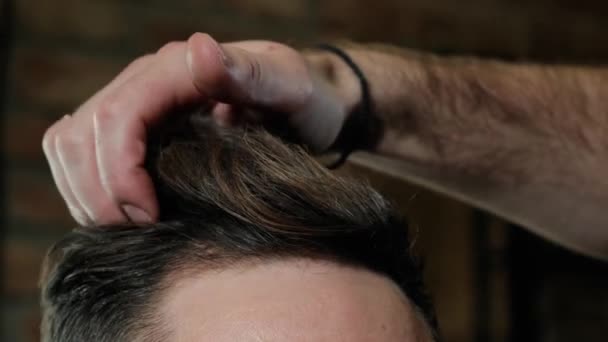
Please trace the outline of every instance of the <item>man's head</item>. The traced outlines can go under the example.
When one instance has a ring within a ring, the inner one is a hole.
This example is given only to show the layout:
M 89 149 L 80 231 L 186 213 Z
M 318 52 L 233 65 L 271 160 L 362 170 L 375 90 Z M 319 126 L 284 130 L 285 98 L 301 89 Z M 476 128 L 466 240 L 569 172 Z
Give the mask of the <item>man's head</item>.
M 42 333 L 47 342 L 103 341 L 430 341 L 436 326 L 433 309 L 423 287 L 420 267 L 411 255 L 407 227 L 386 200 L 368 186 L 339 178 L 327 171 L 299 148 L 291 147 L 261 131 L 222 130 L 196 119 L 187 129 L 180 128 L 151 148 L 149 170 L 155 180 L 161 211 L 160 222 L 146 225 L 126 224 L 76 229 L 54 247 L 47 258 L 42 281 L 42 299 L 44 314 Z

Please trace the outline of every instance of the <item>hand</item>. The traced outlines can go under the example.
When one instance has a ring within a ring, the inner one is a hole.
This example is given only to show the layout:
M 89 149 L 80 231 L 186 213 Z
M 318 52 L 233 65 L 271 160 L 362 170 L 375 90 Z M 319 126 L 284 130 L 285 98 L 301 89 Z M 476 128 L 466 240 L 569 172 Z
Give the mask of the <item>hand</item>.
M 113 223 L 129 220 L 136 222 L 149 222 L 157 219 L 159 210 L 151 180 L 143 167 L 148 130 L 160 124 L 175 108 L 200 104 L 211 105 L 213 116 L 220 125 L 234 125 L 249 117 L 239 115 L 249 110 L 266 110 L 282 114 L 298 138 L 317 151 L 327 149 L 335 139 L 342 125 L 346 111 L 343 101 L 331 84 L 313 70 L 302 54 L 287 46 L 269 41 L 247 41 L 220 45 L 210 36 L 198 33 L 185 42 L 169 43 L 154 54 L 143 56 L 132 63 L 104 88 L 83 104 L 71 115 L 66 115 L 47 130 L 43 140 L 43 148 L 57 186 L 73 217 L 80 225 Z

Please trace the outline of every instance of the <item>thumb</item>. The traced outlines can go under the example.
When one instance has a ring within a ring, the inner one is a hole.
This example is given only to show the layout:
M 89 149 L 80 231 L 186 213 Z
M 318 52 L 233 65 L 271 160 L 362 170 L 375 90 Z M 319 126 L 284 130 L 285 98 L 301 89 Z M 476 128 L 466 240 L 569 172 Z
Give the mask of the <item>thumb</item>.
M 188 41 L 188 65 L 194 84 L 200 93 L 207 97 L 229 104 L 270 108 L 277 111 L 294 112 L 301 108 L 310 97 L 312 90 L 312 82 L 305 62 L 298 52 L 284 45 L 272 42 L 262 41 L 250 41 L 220 45 L 207 34 L 196 33 Z

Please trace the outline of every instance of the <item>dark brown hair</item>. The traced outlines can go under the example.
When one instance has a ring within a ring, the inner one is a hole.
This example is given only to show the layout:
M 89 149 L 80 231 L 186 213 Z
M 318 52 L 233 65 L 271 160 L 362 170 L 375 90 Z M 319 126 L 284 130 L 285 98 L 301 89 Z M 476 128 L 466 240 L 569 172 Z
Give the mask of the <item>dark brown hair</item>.
M 224 267 L 239 260 L 290 257 L 320 258 L 367 269 L 388 276 L 404 291 L 432 328 L 436 329 L 435 313 L 424 288 L 419 263 L 411 254 L 407 225 L 383 197 L 367 185 L 338 177 L 321 166 L 301 148 L 289 145 L 258 129 L 220 129 L 197 116 L 187 125 L 180 125 L 150 147 L 149 170 L 155 180 L 161 211 L 160 222 L 146 225 L 124 224 L 101 227 L 83 227 L 75 229 L 51 249 L 45 263 L 42 281 L 43 337 L 48 342 L 97 341 L 101 342 L 140 341 L 164 341 L 166 334 L 155 313 L 156 301 L 167 283 L 164 279 L 178 271 L 199 268 Z

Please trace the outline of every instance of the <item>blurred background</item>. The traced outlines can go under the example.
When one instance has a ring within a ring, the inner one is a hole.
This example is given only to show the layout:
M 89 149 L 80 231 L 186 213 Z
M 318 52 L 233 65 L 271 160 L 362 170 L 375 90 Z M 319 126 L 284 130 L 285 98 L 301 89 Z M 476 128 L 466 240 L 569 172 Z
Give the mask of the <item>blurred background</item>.
M 0 233 L 2 237 L 1 256 L 1 341 L 12 342 L 38 341 L 39 314 L 37 292 L 39 266 L 46 248 L 74 225 L 55 188 L 41 151 L 41 138 L 46 127 L 90 96 L 137 56 L 154 51 L 170 40 L 183 40 L 196 31 L 208 32 L 220 41 L 264 38 L 301 46 L 335 38 L 346 38 L 358 41 L 377 41 L 448 54 L 468 54 L 511 60 L 592 64 L 608 62 L 608 2 L 604 0 L 384 0 L 365 1 L 345 0 L 128 0 L 2 0 L 0 15 L 0 80 L 1 146 Z M 418 249 L 426 256 L 427 278 L 435 297 L 441 326 L 447 342 L 516 341 L 607 341 L 606 326 L 608 322 L 608 266 L 573 254 L 543 241 L 519 228 L 457 202 L 362 167 L 349 165 L 344 172 L 367 178 L 382 191 L 399 203 L 418 231 Z

